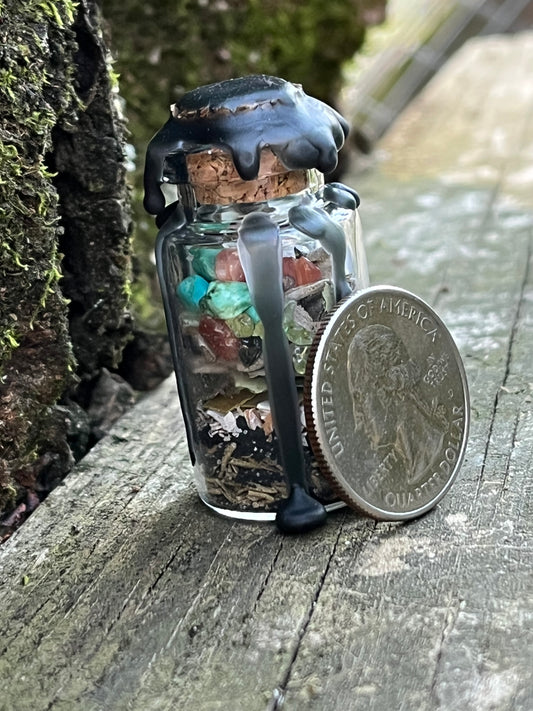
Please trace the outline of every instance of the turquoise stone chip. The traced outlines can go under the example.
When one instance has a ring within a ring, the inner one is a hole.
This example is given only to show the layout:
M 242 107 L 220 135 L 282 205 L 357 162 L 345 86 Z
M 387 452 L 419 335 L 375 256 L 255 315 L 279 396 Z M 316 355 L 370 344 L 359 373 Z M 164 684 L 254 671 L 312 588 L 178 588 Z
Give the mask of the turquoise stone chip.
M 245 282 L 221 282 L 215 281 L 210 283 L 206 294 L 202 300 L 201 308 L 209 314 L 221 319 L 232 319 L 238 316 L 251 307 L 251 299 L 248 287 Z
M 198 275 L 194 275 L 185 278 L 177 287 L 176 290 L 177 295 L 186 308 L 193 311 L 200 311 L 200 300 L 206 295 L 209 284 L 205 279 Z
M 191 248 L 190 252 L 193 258 L 191 265 L 195 272 L 208 281 L 212 281 L 216 279 L 215 262 L 217 256 L 222 249 L 218 247 L 197 247 Z

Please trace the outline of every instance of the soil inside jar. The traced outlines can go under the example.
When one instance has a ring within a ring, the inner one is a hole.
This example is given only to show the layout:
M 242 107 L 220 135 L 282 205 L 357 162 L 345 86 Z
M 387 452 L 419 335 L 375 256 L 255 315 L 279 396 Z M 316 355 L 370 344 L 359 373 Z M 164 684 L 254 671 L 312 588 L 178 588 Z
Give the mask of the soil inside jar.
M 272 418 L 266 402 L 262 402 L 260 408 L 253 407 L 230 411 L 224 415 L 208 410 L 199 410 L 198 424 L 200 443 L 202 448 L 198 464 L 205 473 L 205 499 L 216 508 L 228 508 L 239 511 L 275 511 L 281 499 L 287 496 L 286 480 L 280 461 L 277 437 L 272 425 Z M 305 438 L 305 429 L 302 425 L 302 436 L 304 440 L 304 456 L 311 493 L 324 504 L 333 502 L 336 498 L 321 475 Z

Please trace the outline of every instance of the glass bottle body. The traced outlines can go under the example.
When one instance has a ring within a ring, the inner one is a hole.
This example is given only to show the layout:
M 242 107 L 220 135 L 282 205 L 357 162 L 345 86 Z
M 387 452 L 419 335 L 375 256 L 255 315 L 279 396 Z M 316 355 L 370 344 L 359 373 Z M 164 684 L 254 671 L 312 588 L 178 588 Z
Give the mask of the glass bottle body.
M 367 285 L 360 282 L 366 272 L 361 236 L 356 229 L 357 212 L 325 202 L 320 189 L 315 193 L 310 190 L 258 203 L 241 203 L 222 206 L 205 205 L 189 212 L 189 220 L 173 230 L 164 224 L 158 237 L 156 256 L 180 397 L 198 492 L 203 501 L 218 513 L 235 518 L 258 520 L 273 520 L 279 503 L 287 494 L 286 479 L 281 466 L 262 354 L 263 327 L 253 306 L 237 251 L 238 227 L 244 216 L 252 212 L 265 212 L 279 228 L 283 251 L 284 328 L 289 344 L 295 380 L 301 403 L 301 431 L 310 493 L 331 509 L 341 505 L 320 472 L 307 441 L 302 398 L 306 364 L 312 342 L 321 322 L 335 305 L 335 290 L 330 256 L 319 240 L 293 227 L 288 220 L 289 208 L 303 204 L 323 210 L 341 228 L 345 236 L 346 258 L 344 268 L 346 280 L 352 290 Z

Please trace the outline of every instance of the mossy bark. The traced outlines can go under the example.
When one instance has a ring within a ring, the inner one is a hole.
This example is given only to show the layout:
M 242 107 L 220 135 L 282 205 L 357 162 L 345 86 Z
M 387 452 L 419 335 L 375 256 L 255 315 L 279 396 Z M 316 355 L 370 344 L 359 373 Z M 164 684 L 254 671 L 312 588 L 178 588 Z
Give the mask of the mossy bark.
M 0 216 L 1 222 L 0 291 L 0 513 L 16 505 L 32 507 L 39 496 L 67 471 L 73 460 L 66 436 L 71 423 L 63 410 L 54 407 L 59 399 L 79 382 L 94 377 L 101 366 L 115 366 L 129 328 L 125 314 L 129 257 L 129 224 L 123 167 L 121 126 L 114 104 L 105 48 L 102 44 L 94 2 L 87 0 L 0 0 Z M 72 339 L 69 334 L 69 319 L 72 325 Z

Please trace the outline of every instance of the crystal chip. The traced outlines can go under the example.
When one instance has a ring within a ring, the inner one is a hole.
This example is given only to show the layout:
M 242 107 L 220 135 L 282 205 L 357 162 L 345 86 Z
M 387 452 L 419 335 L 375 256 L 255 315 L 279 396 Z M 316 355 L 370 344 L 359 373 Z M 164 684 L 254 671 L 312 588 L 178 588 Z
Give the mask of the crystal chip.
M 239 357 L 244 366 L 250 366 L 258 359 L 262 352 L 262 340 L 258 337 L 241 338 L 241 343 L 239 351 Z
M 239 357 L 240 340 L 236 338 L 227 324 L 222 320 L 207 316 L 203 316 L 200 321 L 199 326 L 199 332 L 209 346 L 218 358 L 228 361 L 235 360 Z
M 291 287 L 312 283 L 321 279 L 322 275 L 320 268 L 304 256 L 296 257 L 283 257 L 283 271 L 284 283 Z
M 290 341 L 295 344 L 304 346 L 312 343 L 316 329 L 316 325 L 306 311 L 293 300 L 286 302 L 283 315 L 283 326 L 285 333 Z
M 215 262 L 215 269 L 216 277 L 218 280 L 226 282 L 230 281 L 245 282 L 245 276 L 239 257 L 237 249 L 231 248 L 229 249 L 224 249 L 217 254 Z

